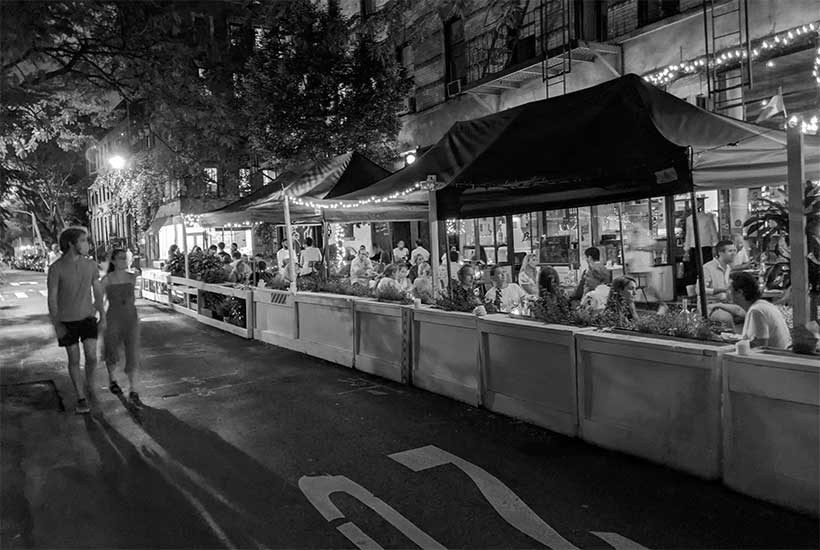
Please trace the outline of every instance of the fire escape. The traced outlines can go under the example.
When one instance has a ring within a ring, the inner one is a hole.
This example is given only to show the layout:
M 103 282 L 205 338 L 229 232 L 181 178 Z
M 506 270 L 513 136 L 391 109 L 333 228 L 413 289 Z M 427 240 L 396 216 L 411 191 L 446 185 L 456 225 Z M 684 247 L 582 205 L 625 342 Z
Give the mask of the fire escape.
M 487 99 L 495 99 L 495 105 L 489 108 L 497 111 L 501 94 L 508 90 L 518 89 L 538 78 L 544 83 L 547 98 L 567 93 L 567 79 L 576 64 L 601 63 L 616 76 L 621 76 L 622 59 L 620 46 L 605 43 L 605 2 L 579 2 L 575 0 L 531 0 L 524 3 L 524 12 L 515 28 L 498 25 L 469 40 L 467 46 L 467 75 L 464 91 L 486 103 Z
M 743 94 L 753 85 L 752 66 L 752 55 L 750 41 L 748 4 L 747 0 L 704 0 L 703 5 L 704 27 L 704 38 L 707 59 L 709 59 L 707 77 L 708 104 L 713 111 L 744 120 L 746 116 L 746 107 Z

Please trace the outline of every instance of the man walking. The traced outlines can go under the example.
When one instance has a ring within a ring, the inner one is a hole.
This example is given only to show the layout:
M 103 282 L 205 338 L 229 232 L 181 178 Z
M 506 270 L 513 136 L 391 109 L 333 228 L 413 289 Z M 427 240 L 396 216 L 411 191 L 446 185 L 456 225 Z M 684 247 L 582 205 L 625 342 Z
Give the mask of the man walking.
M 94 261 L 86 258 L 89 248 L 87 231 L 81 227 L 69 227 L 60 234 L 58 242 L 63 255 L 49 268 L 47 279 L 49 316 L 56 332 L 59 346 L 66 348 L 69 374 L 77 396 L 76 413 L 83 414 L 90 412 L 87 399 L 92 391 L 91 387 L 97 362 L 97 331 L 105 324 L 105 315 L 102 290 L 98 269 Z M 81 380 L 79 344 L 81 340 L 85 359 L 85 384 Z M 95 317 L 95 309 L 99 316 L 99 322 Z

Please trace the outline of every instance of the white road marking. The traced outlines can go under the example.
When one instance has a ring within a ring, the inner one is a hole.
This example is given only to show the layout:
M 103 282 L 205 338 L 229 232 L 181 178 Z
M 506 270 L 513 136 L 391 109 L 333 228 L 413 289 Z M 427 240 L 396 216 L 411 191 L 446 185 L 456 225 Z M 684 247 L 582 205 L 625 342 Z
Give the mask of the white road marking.
M 343 534 L 358 548 L 362 550 L 383 550 L 383 547 L 376 542 L 354 524 L 350 522 L 337 526 L 337 530 Z
M 432 549 L 443 550 L 445 547 L 415 525 L 399 512 L 355 482 L 344 476 L 304 476 L 299 479 L 299 487 L 314 507 L 324 516 L 327 522 L 346 517 L 332 502 L 329 495 L 340 492 L 345 493 L 355 498 L 370 508 L 417 545 L 424 550 Z M 354 525 L 353 528 L 338 529 L 355 545 L 362 550 L 378 549 L 382 548 Z
M 484 497 L 502 518 L 513 527 L 549 548 L 557 550 L 578 550 L 576 547 L 545 522 L 512 491 L 497 478 L 481 468 L 448 452 L 431 445 L 390 455 L 390 458 L 416 472 L 444 465 L 451 464 L 462 470 L 475 484 Z
M 28 298 L 28 295 L 24 292 L 16 292 L 14 293 L 17 298 L 22 298 L 20 299 Z
M 20 283 L 18 282 L 10 282 L 9 284 L 12 286 L 20 286 Z
M 48 294 L 49 293 L 45 290 L 40 290 L 39 293 L 43 296 L 47 296 Z

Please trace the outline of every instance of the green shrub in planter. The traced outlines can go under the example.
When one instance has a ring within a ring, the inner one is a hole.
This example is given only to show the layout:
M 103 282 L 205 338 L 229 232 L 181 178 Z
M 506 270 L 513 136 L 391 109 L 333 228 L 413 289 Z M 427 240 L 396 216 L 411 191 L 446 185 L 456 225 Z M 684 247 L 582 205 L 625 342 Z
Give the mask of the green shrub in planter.
M 378 301 L 383 302 L 392 302 L 404 304 L 412 304 L 413 302 L 412 298 L 402 291 L 392 288 L 385 288 L 380 291 L 375 293 Z

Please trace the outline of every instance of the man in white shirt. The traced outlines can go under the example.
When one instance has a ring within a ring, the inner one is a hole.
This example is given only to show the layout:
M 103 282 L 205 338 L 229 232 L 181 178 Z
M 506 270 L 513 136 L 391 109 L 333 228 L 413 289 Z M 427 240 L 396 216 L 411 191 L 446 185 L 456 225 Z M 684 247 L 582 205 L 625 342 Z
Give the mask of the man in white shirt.
M 429 262 L 430 256 L 430 252 L 425 249 L 422 242 L 419 238 L 416 242 L 416 248 L 412 251 L 411 256 L 411 265 L 417 265 L 421 263 L 425 263 Z
M 490 276 L 494 286 L 488 290 L 484 299 L 485 303 L 491 306 L 495 312 L 509 313 L 515 307 L 521 304 L 522 300 L 529 295 L 516 283 L 509 283 L 507 280 L 507 275 L 503 267 L 499 266 L 491 267 Z
M 282 242 L 282 247 L 277 253 L 277 264 L 280 270 L 285 269 L 285 261 L 291 258 L 290 250 L 288 248 L 288 244 L 287 240 Z
M 778 308 L 761 297 L 761 293 L 755 276 L 749 273 L 735 273 L 731 281 L 731 290 L 734 303 L 746 310 L 742 338 L 749 340 L 752 346 L 759 346 L 777 349 L 786 349 L 792 344 L 789 328 L 782 314 Z
M 300 271 L 300 275 L 308 275 L 314 273 L 314 265 L 322 261 L 322 255 L 320 250 L 313 246 L 313 240 L 310 236 L 305 239 L 305 247 L 302 251 L 300 257 L 300 263 L 301 267 Z
M 350 268 L 350 282 L 353 284 L 361 284 L 368 285 L 373 274 L 373 265 L 369 257 L 366 249 L 362 247 L 359 251 L 358 256 L 351 261 Z
M 731 265 L 733 270 L 741 270 L 746 269 L 753 265 L 750 255 L 750 248 L 748 245 L 748 238 L 745 238 L 741 235 L 736 235 L 734 240 L 737 251 L 736 255 Z
M 404 240 L 399 240 L 397 244 L 396 248 L 393 249 L 393 262 L 398 264 L 400 263 L 404 263 L 408 260 L 409 254 L 409 250 L 405 246 Z
M 717 301 L 729 301 L 729 297 L 731 266 L 737 252 L 734 243 L 727 240 L 719 241 L 716 247 L 717 257 L 703 264 L 704 280 L 706 291 L 706 295 Z

